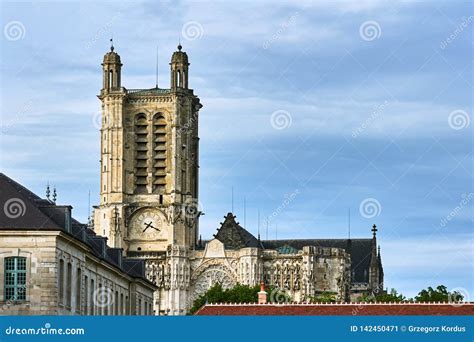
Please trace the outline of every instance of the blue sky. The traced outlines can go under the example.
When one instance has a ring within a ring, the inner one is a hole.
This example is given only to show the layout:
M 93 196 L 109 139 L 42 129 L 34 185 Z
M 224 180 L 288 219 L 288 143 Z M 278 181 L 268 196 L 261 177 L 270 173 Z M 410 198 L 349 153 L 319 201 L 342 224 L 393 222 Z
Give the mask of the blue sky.
M 190 59 L 190 84 L 204 105 L 200 113 L 201 160 L 200 199 L 204 213 L 200 223 L 203 238 L 209 238 L 232 206 L 232 186 L 234 190 L 234 212 L 244 225 L 243 202 L 246 198 L 246 228 L 257 235 L 257 214 L 260 210 L 262 237 L 266 237 L 265 217 L 270 217 L 268 238 L 291 238 L 348 237 L 348 213 L 351 209 L 351 236 L 371 237 L 370 225 L 378 224 L 387 285 L 413 297 L 423 287 L 441 284 L 474 295 L 473 272 L 472 93 L 472 5 L 466 1 L 398 2 L 385 1 L 239 2 L 232 4 L 225 2 L 40 2 L 2 2 L 2 100 L 1 171 L 42 195 L 48 181 L 57 187 L 59 202 L 73 205 L 76 218 L 87 221 L 89 189 L 93 204 L 98 202 L 99 180 L 99 133 L 96 123 L 100 104 L 96 97 L 101 87 L 101 60 L 108 47 L 111 34 L 123 62 L 122 83 L 127 88 L 152 88 L 155 84 L 156 45 L 159 49 L 159 85 L 169 87 L 169 60 L 179 38 Z

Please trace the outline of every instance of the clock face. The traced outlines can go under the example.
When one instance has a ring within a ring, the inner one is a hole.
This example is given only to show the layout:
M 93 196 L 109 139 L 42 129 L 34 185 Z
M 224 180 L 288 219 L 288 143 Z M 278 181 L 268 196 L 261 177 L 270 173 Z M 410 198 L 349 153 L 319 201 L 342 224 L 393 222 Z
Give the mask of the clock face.
M 133 216 L 130 226 L 130 231 L 129 238 L 139 240 L 149 240 L 166 239 L 166 235 L 165 226 L 166 220 L 163 214 L 156 210 L 145 210 Z

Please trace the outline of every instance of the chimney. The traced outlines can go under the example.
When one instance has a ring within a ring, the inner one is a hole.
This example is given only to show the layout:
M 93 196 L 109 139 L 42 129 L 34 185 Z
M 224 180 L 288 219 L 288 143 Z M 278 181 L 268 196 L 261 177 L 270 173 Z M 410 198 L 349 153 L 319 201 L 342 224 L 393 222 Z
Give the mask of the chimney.
M 258 292 L 258 304 L 266 304 L 267 302 L 267 292 L 265 291 L 265 287 L 264 282 L 261 282 L 260 285 L 260 292 Z

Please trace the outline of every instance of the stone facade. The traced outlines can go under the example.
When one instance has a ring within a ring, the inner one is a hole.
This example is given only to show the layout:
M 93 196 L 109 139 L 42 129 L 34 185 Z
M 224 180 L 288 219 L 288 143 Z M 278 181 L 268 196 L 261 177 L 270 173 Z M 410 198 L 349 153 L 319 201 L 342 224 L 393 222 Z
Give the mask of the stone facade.
M 103 87 L 99 95 L 102 105 L 101 150 L 101 181 L 100 204 L 95 210 L 94 221 L 96 233 L 107 236 L 111 246 L 131 251 L 166 251 L 169 245 L 177 245 L 192 248 L 197 242 L 199 207 L 197 200 L 198 194 L 198 112 L 201 107 L 199 100 L 187 86 L 188 64 L 187 55 L 180 49 L 173 54 L 171 64 L 171 89 L 154 88 L 130 90 L 121 86 L 121 58 L 114 50 L 112 45 L 111 51 L 104 56 L 103 65 Z
M 121 249 L 107 247 L 107 238 L 95 234 L 92 230 L 72 218 L 72 207 L 56 204 L 48 198 L 41 198 L 6 176 L 0 173 L 0 204 L 3 210 L 0 211 L 0 278 L 2 282 L 0 289 L 0 313 L 6 315 L 153 315 L 153 297 L 157 287 L 145 277 L 145 262 L 140 259 L 124 258 Z
M 0 231 L 0 278 L 5 280 L 5 259 L 12 257 L 26 257 L 26 284 L 22 289 L 25 293 L 25 300 L 5 299 L 5 287 L 0 287 L 0 303 L 2 307 L 1 314 L 7 315 L 153 315 L 152 307 L 154 287 L 142 279 L 131 277 L 115 267 L 101 260 L 88 251 L 88 247 L 63 232 L 58 231 L 14 230 L 1 230 Z M 72 270 L 68 281 L 68 266 Z
M 99 96 L 102 106 L 101 151 L 101 192 L 100 205 L 94 208 L 94 232 L 107 236 L 112 247 L 124 249 L 127 256 L 146 260 L 146 272 L 148 279 L 158 287 L 154 300 L 155 315 L 185 315 L 196 298 L 217 282 L 227 289 L 238 283 L 252 285 L 258 284 L 262 281 L 277 288 L 286 295 L 297 301 L 303 301 L 323 292 L 333 292 L 339 301 L 346 301 L 368 292 L 375 292 L 383 288 L 383 273 L 379 253 L 373 248 L 376 244 L 375 232 L 372 239 L 296 240 L 261 241 L 238 224 L 232 213 L 228 214 L 214 239 L 204 242 L 198 240 L 200 208 L 198 198 L 199 143 L 198 130 L 198 119 L 201 103 L 188 84 L 189 66 L 188 57 L 180 45 L 172 56 L 170 66 L 170 88 L 128 89 L 121 85 L 121 58 L 112 48 L 103 58 L 103 84 Z

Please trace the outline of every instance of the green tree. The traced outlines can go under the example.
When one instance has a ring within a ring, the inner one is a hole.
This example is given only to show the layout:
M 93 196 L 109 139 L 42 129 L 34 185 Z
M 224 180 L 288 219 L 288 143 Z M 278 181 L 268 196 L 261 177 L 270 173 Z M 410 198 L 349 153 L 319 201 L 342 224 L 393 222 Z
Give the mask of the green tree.
M 376 296 L 375 299 L 376 302 L 401 302 L 406 300 L 406 297 L 401 294 L 398 293 L 396 289 L 392 288 L 390 292 L 388 293 L 383 293 L 379 295 Z
M 331 292 L 327 291 L 316 295 L 316 296 L 310 298 L 310 301 L 313 303 L 333 303 L 337 302 L 337 293 L 335 292 Z
M 221 285 L 217 283 L 207 290 L 208 291 L 200 296 L 194 301 L 189 313 L 193 314 L 197 311 L 204 305 L 207 303 L 256 303 L 258 300 L 258 292 L 261 290 L 259 285 L 252 286 L 237 284 L 232 288 L 224 290 Z M 267 302 L 290 302 L 291 298 L 287 292 L 270 286 L 264 290 L 267 292 Z
M 465 298 L 461 293 L 456 291 L 450 292 L 448 291 L 446 286 L 442 285 L 438 285 L 434 290 L 431 286 L 419 292 L 415 299 L 416 302 L 452 302 L 461 301 Z

